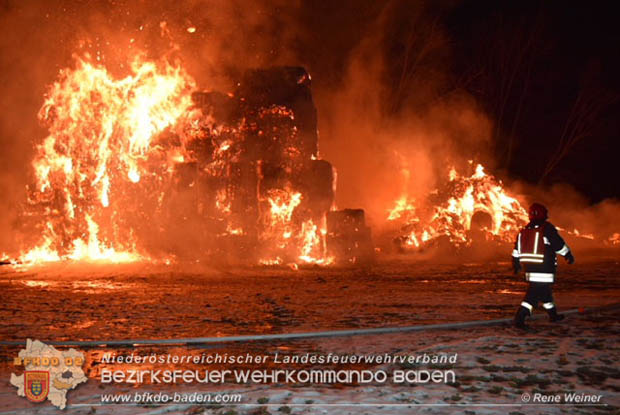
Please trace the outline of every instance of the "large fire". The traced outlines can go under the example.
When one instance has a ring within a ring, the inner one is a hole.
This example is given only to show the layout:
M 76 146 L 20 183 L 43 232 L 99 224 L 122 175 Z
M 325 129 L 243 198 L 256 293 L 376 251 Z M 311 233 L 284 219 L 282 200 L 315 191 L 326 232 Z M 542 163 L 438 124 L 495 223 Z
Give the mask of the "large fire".
M 421 209 L 406 195 L 402 196 L 388 213 L 388 221 L 404 221 L 403 234 L 398 241 L 403 248 L 418 248 L 430 241 L 440 237 L 447 237 L 453 245 L 469 245 L 472 241 L 471 232 L 473 231 L 474 219 L 479 218 L 476 227 L 489 239 L 504 241 L 511 241 L 520 227 L 527 223 L 528 216 L 526 211 L 517 199 L 509 195 L 499 181 L 484 172 L 484 167 L 480 164 L 475 165 L 469 161 L 474 170 L 471 175 L 460 175 L 454 167 L 450 167 L 447 177 L 447 186 L 430 194 L 431 208 Z
M 450 167 L 445 178 L 445 185 L 433 191 L 423 203 L 418 203 L 406 194 L 399 198 L 388 212 L 387 221 L 401 224 L 401 234 L 396 240 L 400 248 L 407 250 L 412 249 L 420 249 L 441 238 L 445 238 L 455 247 L 468 246 L 482 238 L 488 241 L 512 243 L 518 230 L 528 222 L 527 211 L 517 198 L 511 195 L 500 180 L 485 172 L 483 166 L 470 160 L 469 165 L 472 170 L 471 174 L 461 175 L 454 167 Z M 561 231 L 574 238 L 585 240 L 594 240 L 598 239 L 591 233 L 585 233 L 576 228 L 569 230 L 556 226 Z M 603 241 L 607 245 L 618 245 L 618 233 Z M 406 178 L 411 174 L 405 168 L 403 172 Z
M 313 190 L 298 177 L 317 166 L 316 151 L 301 149 L 293 110 L 282 105 L 255 104 L 252 108 L 246 102 L 252 97 L 228 95 L 222 105 L 196 103 L 194 79 L 177 63 L 148 61 L 139 56 L 134 59 L 127 76 L 115 79 L 101 64 L 95 64 L 87 57 L 77 59 L 76 68 L 61 71 L 59 80 L 50 87 L 38 117 L 50 132 L 38 147 L 33 161 L 35 184 L 30 188 L 27 215 L 39 230 L 40 238 L 20 255 L 20 261 L 30 263 L 66 260 L 126 262 L 150 258 L 169 258 L 178 253 L 164 241 L 179 238 L 178 232 L 185 230 L 205 243 L 194 254 L 217 253 L 216 238 L 238 238 L 227 242 L 242 250 L 244 245 L 258 245 L 258 261 L 268 264 L 293 263 L 329 263 L 325 246 L 325 208 L 316 208 L 318 197 L 308 194 Z M 224 106 L 234 104 L 244 112 L 235 118 L 228 114 L 216 114 Z M 304 71 L 295 82 L 301 86 L 310 79 Z M 214 93 L 204 93 L 201 97 L 223 99 Z
M 159 133 L 172 126 L 187 112 L 192 103 L 189 95 L 195 83 L 182 69 L 167 62 L 148 62 L 138 56 L 131 63 L 129 75 L 121 79 L 114 79 L 103 66 L 92 64 L 88 58 L 78 58 L 76 69 L 61 71 L 59 80 L 50 87 L 38 117 L 49 130 L 49 134 L 39 146 L 33 164 L 36 183 L 30 190 L 30 215 L 40 216 L 41 238 L 38 246 L 22 255 L 21 260 L 27 262 L 47 261 L 65 259 L 123 262 L 141 259 L 131 225 L 127 226 L 130 219 L 126 212 L 137 207 L 135 202 L 147 187 L 153 189 L 171 172 L 171 157 L 162 157 L 162 148 L 152 141 Z M 146 164 L 154 157 L 160 157 L 162 162 L 155 170 Z
M 134 58 L 123 77 L 113 77 L 105 67 L 86 56 L 76 59 L 75 68 L 61 71 L 58 80 L 50 86 L 38 117 L 50 133 L 37 147 L 33 162 L 34 182 L 28 189 L 28 204 L 23 216 L 26 227 L 37 229 L 37 239 L 24 240 L 19 262 L 34 263 L 66 260 L 120 262 L 226 257 L 230 253 L 260 264 L 331 264 L 336 251 L 353 263 L 372 250 L 369 228 L 365 227 L 363 211 L 349 210 L 328 213 L 334 209 L 335 173 L 330 164 L 318 157 L 316 114 L 310 90 L 310 77 L 303 68 L 283 67 L 247 71 L 232 92 L 198 91 L 194 80 L 178 62 L 146 60 L 142 55 Z M 471 173 L 462 175 L 453 167 L 446 173 L 445 184 L 421 203 L 404 194 L 388 213 L 387 220 L 401 225 L 400 247 L 417 249 L 441 237 L 458 246 L 471 244 L 475 232 L 489 240 L 511 242 L 517 230 L 527 222 L 527 214 L 520 202 L 506 191 L 501 182 L 485 172 L 482 165 L 470 162 Z M 587 239 L 595 238 L 576 229 L 568 234 Z M 618 245 L 618 233 L 605 242 Z

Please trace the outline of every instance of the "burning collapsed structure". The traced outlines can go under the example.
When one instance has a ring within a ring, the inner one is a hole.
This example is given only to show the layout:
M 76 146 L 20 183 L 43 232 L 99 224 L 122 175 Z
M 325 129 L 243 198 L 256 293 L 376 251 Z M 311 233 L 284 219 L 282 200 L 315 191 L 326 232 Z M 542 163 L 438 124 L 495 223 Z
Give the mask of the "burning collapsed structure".
M 475 170 L 469 175 L 460 175 L 454 167 L 450 168 L 444 185 L 439 189 L 435 189 L 429 196 L 430 207 L 419 206 L 406 195 L 402 196 L 388 213 L 388 220 L 402 224 L 402 233 L 394 242 L 403 250 L 418 249 L 443 239 L 456 246 L 470 245 L 474 239 L 501 242 L 512 242 L 517 231 L 528 222 L 527 212 L 517 199 L 508 194 L 500 181 L 485 173 L 482 164 L 474 164 L 470 159 L 469 166 Z
M 507 249 L 506 244 L 512 244 L 518 231 L 529 221 L 526 209 L 516 196 L 509 191 L 500 180 L 485 171 L 482 165 L 469 159 L 465 174 L 460 173 L 454 166 L 448 168 L 438 187 L 433 190 L 422 200 L 417 200 L 404 193 L 387 212 L 387 222 L 399 228 L 398 234 L 392 241 L 400 252 L 418 252 L 442 246 L 455 250 L 472 252 L 471 248 L 475 245 L 491 252 L 496 248 Z M 558 225 L 558 229 L 566 233 L 571 244 L 576 243 L 584 249 L 608 248 L 618 244 L 617 233 L 608 234 L 610 230 L 604 230 L 596 235 L 574 228 L 564 229 Z M 404 169 L 405 176 L 410 175 L 409 171 Z
M 319 159 L 316 109 L 312 99 L 309 74 L 301 67 L 278 67 L 246 71 L 232 92 L 197 92 L 193 79 L 177 64 L 147 62 L 138 56 L 131 66 L 131 75 L 115 80 L 104 68 L 79 58 L 76 69 L 62 71 L 60 79 L 52 85 L 39 115 L 50 134 L 39 146 L 33 163 L 36 184 L 29 188 L 29 201 L 24 215 L 27 225 L 38 228 L 40 238 L 22 241 L 27 246 L 37 245 L 20 256 L 24 263 L 67 259 L 121 262 L 149 258 L 225 258 L 230 255 L 265 264 L 328 263 L 334 260 L 327 247 L 327 212 L 334 207 L 335 173 L 329 162 Z M 368 236 L 355 243 L 371 244 Z

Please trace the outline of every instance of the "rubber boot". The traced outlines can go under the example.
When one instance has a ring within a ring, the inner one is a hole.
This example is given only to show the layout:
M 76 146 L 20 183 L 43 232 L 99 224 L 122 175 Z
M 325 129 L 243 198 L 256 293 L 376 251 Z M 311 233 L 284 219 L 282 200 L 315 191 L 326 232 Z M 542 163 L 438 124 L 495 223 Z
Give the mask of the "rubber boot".
M 557 322 L 562 320 L 566 317 L 563 315 L 559 315 L 557 312 L 557 308 L 555 307 L 552 308 L 547 310 L 548 315 L 551 322 Z
M 513 321 L 514 326 L 518 328 L 523 329 L 527 328 L 525 321 L 526 317 L 530 315 L 529 309 L 525 308 L 527 307 L 520 306 L 514 318 L 514 323 Z

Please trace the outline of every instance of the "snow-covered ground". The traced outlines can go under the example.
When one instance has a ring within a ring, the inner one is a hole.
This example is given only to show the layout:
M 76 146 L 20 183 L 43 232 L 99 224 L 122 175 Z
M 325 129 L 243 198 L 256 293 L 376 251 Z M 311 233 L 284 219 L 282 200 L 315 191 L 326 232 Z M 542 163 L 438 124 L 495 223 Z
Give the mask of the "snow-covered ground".
M 91 379 L 68 394 L 69 406 L 65 413 L 219 413 L 459 413 L 476 414 L 515 413 L 616 413 L 620 404 L 619 308 L 588 314 L 573 314 L 560 324 L 552 324 L 543 319 L 531 322 L 531 329 L 524 333 L 508 326 L 484 327 L 338 338 L 188 347 L 176 346 L 108 349 L 104 348 L 84 349 L 88 362 L 84 369 Z M 525 282 L 510 273 L 508 263 L 445 265 L 391 261 L 363 270 L 325 269 L 210 269 L 202 267 L 167 268 L 138 266 L 108 267 L 61 266 L 33 269 L 0 268 L 0 289 L 2 293 L 0 339 L 88 340 L 172 338 L 296 332 L 365 327 L 399 326 L 511 317 L 524 294 Z M 399 370 L 452 370 L 457 377 L 454 383 L 421 384 L 388 382 L 356 385 L 301 384 L 297 383 L 200 385 L 102 385 L 99 380 L 102 369 L 133 367 L 100 363 L 105 352 L 150 354 L 195 355 L 206 353 L 266 355 L 272 358 L 275 352 L 292 355 L 416 355 L 459 354 L 455 364 L 408 363 L 336 365 L 249 364 L 204 366 L 168 365 L 171 369 L 352 369 L 383 370 L 390 375 Z M 620 294 L 620 264 L 616 261 L 599 261 L 560 267 L 555 295 L 559 310 L 596 307 L 617 302 Z M 240 393 L 242 404 L 216 405 L 175 404 L 159 405 L 101 405 L 101 396 L 116 393 L 133 394 L 147 392 L 161 393 Z M 15 394 L 15 388 L 9 384 L 10 372 L 22 372 L 11 364 L 20 347 L 2 347 L 0 371 L 0 413 L 54 413 L 59 411 L 48 403 L 33 404 Z M 599 406 L 543 403 L 539 401 L 570 393 L 600 395 Z

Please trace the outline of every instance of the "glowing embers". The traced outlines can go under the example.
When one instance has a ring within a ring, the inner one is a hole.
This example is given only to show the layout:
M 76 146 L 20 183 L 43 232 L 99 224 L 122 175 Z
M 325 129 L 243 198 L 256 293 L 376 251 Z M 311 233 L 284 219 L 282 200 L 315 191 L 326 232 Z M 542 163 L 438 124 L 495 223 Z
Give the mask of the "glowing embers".
M 262 242 L 261 246 L 265 252 L 259 263 L 266 265 L 275 265 L 295 263 L 328 264 L 332 262 L 332 258 L 327 258 L 325 252 L 325 243 L 326 227 L 324 218 L 317 224 L 311 219 L 305 219 L 301 206 L 303 195 L 299 192 L 287 188 L 285 189 L 269 189 L 266 193 L 266 197 L 261 199 L 261 204 L 264 208 L 261 215 L 262 230 L 259 236 Z
M 527 213 L 518 200 L 508 194 L 500 181 L 485 173 L 482 165 L 470 163 L 474 171 L 468 176 L 460 175 L 454 167 L 450 168 L 445 186 L 429 195 L 424 204 L 419 205 L 405 195 L 395 203 L 395 207 L 388 212 L 388 220 L 403 222 L 402 233 L 396 240 L 402 248 L 418 248 L 436 238 L 445 237 L 454 245 L 467 245 L 471 243 L 473 233 L 481 233 L 485 238 L 511 242 L 516 231 L 528 221 Z

